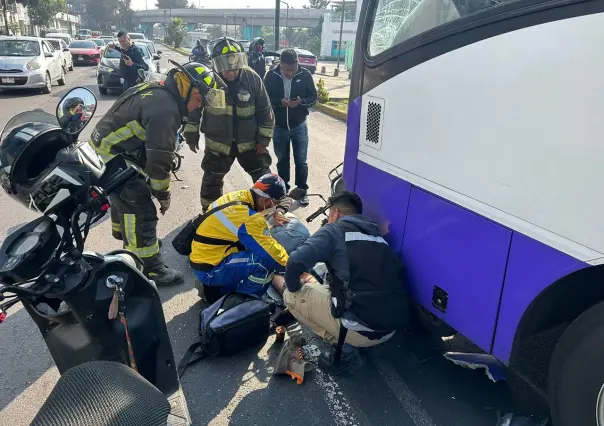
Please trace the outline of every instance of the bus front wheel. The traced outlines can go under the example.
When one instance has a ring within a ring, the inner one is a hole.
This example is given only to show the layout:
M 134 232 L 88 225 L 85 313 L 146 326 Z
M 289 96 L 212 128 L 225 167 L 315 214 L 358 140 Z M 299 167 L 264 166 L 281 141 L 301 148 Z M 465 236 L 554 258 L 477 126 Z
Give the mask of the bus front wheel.
M 604 426 L 604 302 L 600 302 L 583 313 L 572 322 L 562 335 L 555 348 L 549 367 L 549 382 L 548 397 L 554 426 Z

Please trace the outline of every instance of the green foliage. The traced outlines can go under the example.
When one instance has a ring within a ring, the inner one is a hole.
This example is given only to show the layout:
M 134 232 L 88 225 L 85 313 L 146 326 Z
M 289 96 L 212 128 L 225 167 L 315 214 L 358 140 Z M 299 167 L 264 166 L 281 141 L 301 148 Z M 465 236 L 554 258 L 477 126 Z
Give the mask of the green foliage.
M 304 5 L 303 8 L 308 9 L 326 9 L 327 7 L 331 2 L 330 0 L 309 0 L 309 5 Z
M 159 9 L 183 9 L 188 7 L 188 1 L 186 0 L 157 0 L 156 7 Z
M 188 30 L 186 25 L 184 23 L 181 18 L 173 18 L 168 25 L 167 30 L 168 35 L 173 43 L 175 47 L 180 47 L 184 39 L 187 35 Z
M 317 87 L 317 99 L 319 103 L 325 103 L 329 102 L 329 94 L 325 88 L 325 84 L 322 78 L 318 80 Z
M 312 36 L 306 43 L 304 47 L 306 48 L 304 49 L 311 51 L 314 55 L 318 56 L 320 55 L 321 47 L 321 39 L 317 36 Z
M 221 25 L 211 25 L 207 27 L 207 31 L 209 34 L 211 39 L 213 40 L 223 36 L 224 35 L 224 31 Z
M 83 17 L 85 23 L 81 28 L 89 28 L 95 30 L 99 30 L 106 34 L 112 34 L 112 26 L 128 31 L 132 30 L 135 27 L 132 20 L 133 16 L 133 12 L 131 8 L 131 0 L 84 0 L 85 4 L 85 10 Z
M 65 10 L 65 0 L 29 0 L 27 5 L 28 7 L 28 14 L 31 24 L 41 27 L 46 27 L 52 18 L 59 12 Z

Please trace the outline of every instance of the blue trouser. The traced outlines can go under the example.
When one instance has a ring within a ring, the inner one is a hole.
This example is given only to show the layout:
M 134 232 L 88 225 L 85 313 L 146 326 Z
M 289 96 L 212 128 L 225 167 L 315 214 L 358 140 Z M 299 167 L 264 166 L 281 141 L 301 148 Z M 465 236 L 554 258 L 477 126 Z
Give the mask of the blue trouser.
M 279 127 L 274 127 L 273 140 L 274 150 L 278 160 L 277 166 L 278 174 L 284 181 L 289 191 L 290 169 L 290 145 L 293 149 L 293 153 L 295 168 L 295 185 L 301 189 L 308 190 L 308 186 L 307 182 L 308 176 L 308 171 L 307 156 L 309 139 L 308 134 L 307 122 L 305 121 L 290 130 Z
M 228 256 L 223 261 L 208 272 L 194 270 L 195 275 L 202 284 L 211 287 L 220 287 L 222 295 L 234 291 L 247 294 L 262 295 L 271 283 L 274 273 L 260 257 L 249 252 L 238 252 Z

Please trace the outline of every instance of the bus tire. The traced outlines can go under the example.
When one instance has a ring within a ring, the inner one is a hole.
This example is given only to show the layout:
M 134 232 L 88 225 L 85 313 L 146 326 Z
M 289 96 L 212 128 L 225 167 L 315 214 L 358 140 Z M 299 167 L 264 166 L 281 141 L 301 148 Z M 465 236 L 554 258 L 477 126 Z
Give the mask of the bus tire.
M 597 426 L 596 407 L 600 392 L 604 384 L 604 313 L 604 302 L 600 302 L 584 312 L 570 324 L 557 343 L 550 362 L 548 380 L 548 397 L 554 426 Z M 599 426 L 604 425 L 602 418 Z M 604 405 L 604 400 L 599 402 Z
M 421 306 L 414 303 L 412 305 L 412 316 L 418 324 L 432 335 L 440 337 L 446 337 L 455 335 L 458 332 L 453 328 L 432 314 L 426 309 Z

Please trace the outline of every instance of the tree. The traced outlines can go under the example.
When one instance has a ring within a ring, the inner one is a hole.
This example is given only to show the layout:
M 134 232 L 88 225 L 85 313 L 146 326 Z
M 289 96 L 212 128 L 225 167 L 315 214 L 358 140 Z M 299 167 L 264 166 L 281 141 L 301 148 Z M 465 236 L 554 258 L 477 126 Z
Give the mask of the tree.
M 321 47 L 321 40 L 318 36 L 313 36 L 306 42 L 305 49 L 311 51 L 314 55 L 318 56 L 320 55 Z
M 91 29 L 106 31 L 110 29 L 110 27 L 116 23 L 117 12 L 120 7 L 118 0 L 106 0 L 102 1 L 96 0 L 86 0 L 86 11 L 84 15 L 86 22 L 86 26 Z
M 7 14 L 7 0 L 1 0 L 2 10 L 3 14 L 3 18 L 5 26 L 5 28 L 4 30 L 6 34 L 4 35 L 9 35 L 10 33 Z
M 188 7 L 188 1 L 186 0 L 157 0 L 156 7 L 159 9 L 183 9 Z
M 182 42 L 187 35 L 188 30 L 181 18 L 173 18 L 168 25 L 167 30 L 168 36 L 174 44 L 174 47 L 180 47 Z
M 309 5 L 304 5 L 303 8 L 308 9 L 326 9 L 327 7 L 331 2 L 330 0 L 309 0 Z
M 116 18 L 115 22 L 117 22 L 117 27 L 122 29 L 128 31 L 132 30 L 134 26 L 132 18 L 133 18 L 133 11 L 131 8 L 131 0 L 118 0 L 118 4 Z
M 24 2 L 18 1 L 28 7 L 27 10 L 30 21 L 32 25 L 36 25 L 40 27 L 45 28 L 53 17 L 58 13 L 65 10 L 65 0 L 29 0 Z
M 210 25 L 207 27 L 207 31 L 209 34 L 211 39 L 216 39 L 221 37 L 224 35 L 224 31 L 221 25 Z

